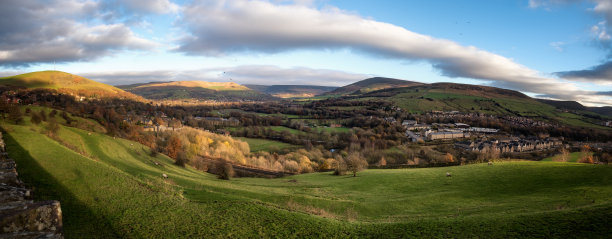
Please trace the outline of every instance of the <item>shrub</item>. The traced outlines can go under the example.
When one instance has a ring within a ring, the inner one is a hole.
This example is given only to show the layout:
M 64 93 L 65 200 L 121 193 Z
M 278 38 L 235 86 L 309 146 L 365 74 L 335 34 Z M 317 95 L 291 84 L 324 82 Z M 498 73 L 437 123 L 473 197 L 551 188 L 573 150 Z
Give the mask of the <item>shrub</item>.
M 40 124 L 42 120 L 40 115 L 36 112 L 33 112 L 31 118 L 31 122 L 36 125 Z
M 222 162 L 217 163 L 217 167 L 218 177 L 220 179 L 228 180 L 232 177 L 234 176 L 235 172 L 234 172 L 232 164 L 231 164 L 228 162 L 220 161 Z

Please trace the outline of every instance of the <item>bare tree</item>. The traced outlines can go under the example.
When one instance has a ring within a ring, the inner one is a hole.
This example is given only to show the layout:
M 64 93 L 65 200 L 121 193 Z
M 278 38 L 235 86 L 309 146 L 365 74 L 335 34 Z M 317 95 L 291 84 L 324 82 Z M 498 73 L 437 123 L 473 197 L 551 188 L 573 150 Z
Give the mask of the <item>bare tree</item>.
M 365 169 L 369 166 L 367 162 L 362 156 L 359 152 L 354 151 L 350 153 L 349 153 L 346 159 L 345 159 L 348 170 L 352 172 L 354 177 L 356 177 L 356 173 Z

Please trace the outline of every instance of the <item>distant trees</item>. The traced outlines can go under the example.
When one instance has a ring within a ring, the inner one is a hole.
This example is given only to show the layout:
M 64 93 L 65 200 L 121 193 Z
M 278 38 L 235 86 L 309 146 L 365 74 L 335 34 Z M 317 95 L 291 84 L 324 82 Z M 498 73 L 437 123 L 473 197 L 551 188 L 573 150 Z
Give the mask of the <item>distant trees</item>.
M 23 121 L 23 117 L 20 109 L 18 105 L 12 105 L 9 107 L 8 118 L 9 120 L 14 122 L 15 124 L 19 124 Z

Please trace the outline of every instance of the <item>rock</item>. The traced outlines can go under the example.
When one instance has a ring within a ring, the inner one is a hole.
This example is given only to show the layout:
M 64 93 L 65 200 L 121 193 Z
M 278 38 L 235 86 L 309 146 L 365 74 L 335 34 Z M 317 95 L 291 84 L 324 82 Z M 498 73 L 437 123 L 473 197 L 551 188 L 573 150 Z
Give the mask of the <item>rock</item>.
M 62 216 L 60 204 L 58 201 L 43 201 L 39 202 L 26 203 L 24 206 L 6 210 L 0 211 L 0 230 L 4 233 L 37 232 L 43 231 L 61 233 L 62 227 Z
M 62 215 L 59 201 L 49 201 L 35 202 L 31 200 L 27 200 L 31 195 L 30 190 L 26 189 L 23 183 L 19 180 L 15 161 L 9 158 L 4 148 L 4 143 L 0 135 L 0 238 L 63 238 L 62 229 Z

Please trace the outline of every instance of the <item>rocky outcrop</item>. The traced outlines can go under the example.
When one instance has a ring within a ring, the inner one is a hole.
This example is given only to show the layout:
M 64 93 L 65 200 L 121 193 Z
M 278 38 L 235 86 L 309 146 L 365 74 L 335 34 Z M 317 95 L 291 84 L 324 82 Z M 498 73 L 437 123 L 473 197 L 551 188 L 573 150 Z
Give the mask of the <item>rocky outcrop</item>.
M 6 148 L 0 132 L 0 238 L 63 238 L 62 227 L 62 216 L 60 202 L 55 200 L 34 202 L 31 198 L 31 193 L 18 178 L 15 161 L 9 158 L 5 149 Z

